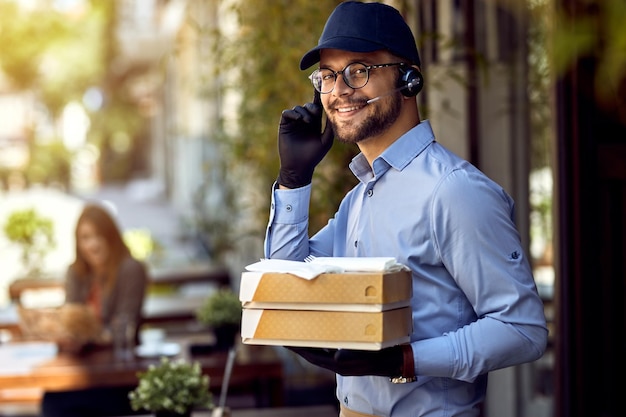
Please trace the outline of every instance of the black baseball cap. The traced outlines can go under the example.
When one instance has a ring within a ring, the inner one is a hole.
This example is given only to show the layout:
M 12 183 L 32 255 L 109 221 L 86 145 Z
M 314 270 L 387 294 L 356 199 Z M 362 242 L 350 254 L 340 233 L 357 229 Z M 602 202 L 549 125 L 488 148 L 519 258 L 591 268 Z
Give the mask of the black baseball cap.
M 366 3 L 351 1 L 340 3 L 328 18 L 317 46 L 306 53 L 302 58 L 300 64 L 301 71 L 320 61 L 320 50 L 330 48 L 356 52 L 371 52 L 384 49 L 407 60 L 412 64 L 420 66 L 420 60 L 413 33 L 397 9 L 383 3 Z

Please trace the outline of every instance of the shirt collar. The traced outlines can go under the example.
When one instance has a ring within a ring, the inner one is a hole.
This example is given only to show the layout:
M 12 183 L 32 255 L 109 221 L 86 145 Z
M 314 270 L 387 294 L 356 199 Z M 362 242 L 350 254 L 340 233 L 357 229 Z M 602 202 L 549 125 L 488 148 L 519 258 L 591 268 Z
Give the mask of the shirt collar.
M 401 136 L 386 149 L 384 150 L 382 154 L 373 161 L 373 172 L 364 155 L 360 153 L 354 158 L 350 164 L 350 168 L 355 176 L 362 182 L 366 182 L 374 175 L 379 177 L 391 167 L 401 171 L 414 159 L 435 140 L 433 131 L 428 120 L 425 120 Z

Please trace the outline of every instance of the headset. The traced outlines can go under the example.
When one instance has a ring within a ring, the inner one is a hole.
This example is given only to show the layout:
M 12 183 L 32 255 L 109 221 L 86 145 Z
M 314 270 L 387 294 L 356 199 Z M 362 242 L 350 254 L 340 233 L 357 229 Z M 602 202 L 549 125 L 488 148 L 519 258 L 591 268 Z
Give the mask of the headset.
M 379 100 L 382 98 L 400 91 L 405 97 L 414 97 L 422 90 L 423 84 L 423 77 L 420 71 L 412 67 L 406 69 L 399 66 L 400 76 L 396 88 L 381 95 L 375 97 L 366 101 L 366 105 Z
M 412 97 L 417 95 L 421 91 L 423 87 L 423 77 L 420 71 L 413 67 L 406 68 L 406 69 L 400 66 L 399 69 L 401 75 L 398 82 L 398 87 L 401 88 L 401 92 L 404 96 L 408 97 Z

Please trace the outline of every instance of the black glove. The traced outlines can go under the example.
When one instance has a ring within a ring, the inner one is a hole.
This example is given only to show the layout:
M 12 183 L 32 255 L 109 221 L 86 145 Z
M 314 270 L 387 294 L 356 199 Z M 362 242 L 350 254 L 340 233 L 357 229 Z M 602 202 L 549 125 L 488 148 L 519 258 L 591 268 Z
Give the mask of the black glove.
M 281 165 L 277 182 L 288 188 L 298 188 L 310 184 L 312 179 L 314 169 L 329 151 L 333 143 L 334 133 L 328 122 L 322 134 L 321 125 L 323 111 L 319 94 L 316 91 L 313 103 L 308 103 L 303 106 L 297 106 L 290 110 L 283 111 L 280 119 L 278 138 L 278 147 Z
M 410 345 L 399 345 L 376 351 L 372 351 L 341 349 L 331 349 L 296 347 L 286 347 L 296 353 L 312 364 L 328 369 L 338 374 L 345 376 L 360 376 L 371 375 L 384 376 L 392 378 L 402 376 L 409 377 L 413 377 L 415 373 L 412 358 L 412 351 Z M 405 364 L 405 350 L 411 354 L 410 364 Z

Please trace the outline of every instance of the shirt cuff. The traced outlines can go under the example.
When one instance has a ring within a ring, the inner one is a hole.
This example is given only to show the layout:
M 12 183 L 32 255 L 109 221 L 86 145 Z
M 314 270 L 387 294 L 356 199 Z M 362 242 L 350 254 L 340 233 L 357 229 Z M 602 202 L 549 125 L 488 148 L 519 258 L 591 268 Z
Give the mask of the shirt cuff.
M 303 222 L 308 218 L 311 189 L 311 184 L 299 188 L 286 190 L 275 188 L 273 192 L 271 207 L 273 222 L 283 224 L 295 224 Z
M 454 359 L 453 348 L 447 336 L 442 336 L 410 343 L 413 353 L 416 376 L 421 376 L 450 377 L 453 369 Z

